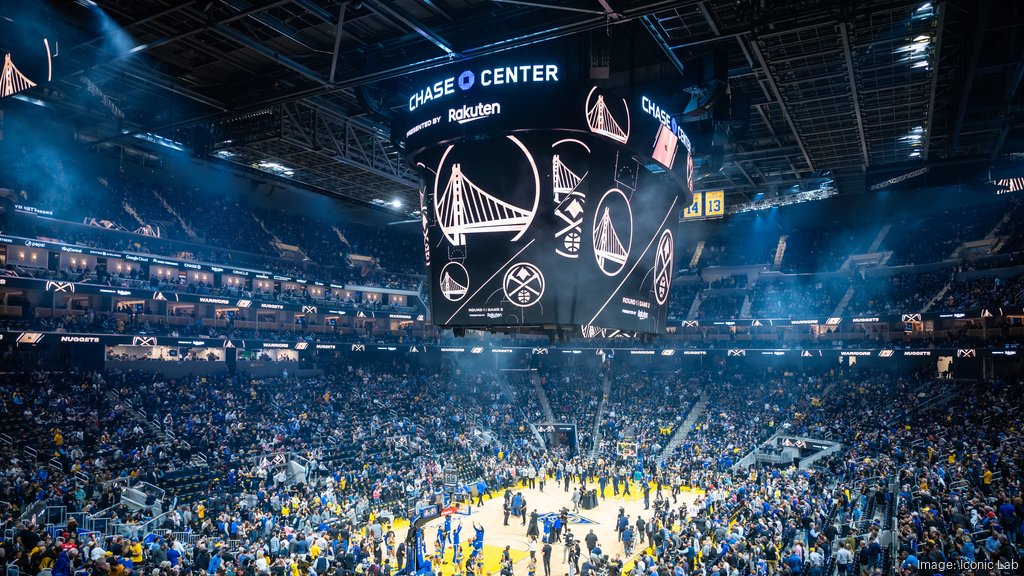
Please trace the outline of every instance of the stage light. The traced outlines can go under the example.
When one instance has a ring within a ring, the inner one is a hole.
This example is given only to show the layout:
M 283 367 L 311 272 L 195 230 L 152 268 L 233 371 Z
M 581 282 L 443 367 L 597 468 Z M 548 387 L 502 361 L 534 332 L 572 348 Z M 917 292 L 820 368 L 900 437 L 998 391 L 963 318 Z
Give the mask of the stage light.
M 292 177 L 294 174 L 294 169 L 288 167 L 274 161 L 264 160 L 256 163 L 252 166 L 258 169 L 267 172 L 281 176 Z
M 732 214 L 762 210 L 829 198 L 838 193 L 831 180 L 823 182 L 814 188 L 795 193 L 779 195 L 750 202 L 734 205 L 727 209 L 727 213 Z
M 48 107 L 48 104 L 41 100 L 27 96 L 23 94 L 13 94 L 12 98 L 34 105 L 42 107 Z

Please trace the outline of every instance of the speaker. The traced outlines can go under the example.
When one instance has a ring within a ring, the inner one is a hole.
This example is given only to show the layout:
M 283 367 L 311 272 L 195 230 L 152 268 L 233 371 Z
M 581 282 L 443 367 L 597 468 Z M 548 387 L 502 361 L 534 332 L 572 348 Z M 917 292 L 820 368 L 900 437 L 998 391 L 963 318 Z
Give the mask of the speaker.
M 229 376 L 235 376 L 237 369 L 237 348 L 228 348 L 224 350 L 225 354 L 225 359 L 227 370 Z
M 691 98 L 684 111 L 684 115 L 700 115 L 712 109 L 727 93 L 728 83 L 727 57 L 718 51 L 711 51 L 699 57 L 687 61 L 684 66 L 684 90 L 690 94 Z

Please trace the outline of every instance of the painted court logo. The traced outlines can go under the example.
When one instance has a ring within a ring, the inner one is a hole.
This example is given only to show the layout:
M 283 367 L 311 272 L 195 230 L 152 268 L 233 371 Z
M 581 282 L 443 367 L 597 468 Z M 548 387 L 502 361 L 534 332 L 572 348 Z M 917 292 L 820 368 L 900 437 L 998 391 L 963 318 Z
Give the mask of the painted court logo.
M 589 524 L 598 524 L 592 520 L 575 513 L 569 513 L 567 517 L 569 524 L 580 524 L 584 525 Z M 538 521 L 542 523 L 546 520 L 550 520 L 552 522 L 561 515 L 555 512 L 550 512 L 538 515 Z

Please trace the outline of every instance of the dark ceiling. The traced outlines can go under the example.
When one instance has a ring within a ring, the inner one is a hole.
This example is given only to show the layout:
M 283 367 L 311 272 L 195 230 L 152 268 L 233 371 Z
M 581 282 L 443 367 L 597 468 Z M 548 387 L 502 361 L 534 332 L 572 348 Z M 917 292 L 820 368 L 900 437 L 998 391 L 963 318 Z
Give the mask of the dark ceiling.
M 64 74 L 47 87 L 29 91 L 62 107 L 69 121 L 99 140 L 126 141 L 131 134 L 156 134 L 196 147 L 206 147 L 219 160 L 267 170 L 291 170 L 285 177 L 313 189 L 359 202 L 384 205 L 399 197 L 416 204 L 415 180 L 389 138 L 387 107 L 401 100 L 402 77 L 411 72 L 577 33 L 652 46 L 658 60 L 644 63 L 668 82 L 679 81 L 688 63 L 712 51 L 727 60 L 729 92 L 749 98 L 749 120 L 715 140 L 716 147 L 700 151 L 700 189 L 726 189 L 731 204 L 747 202 L 758 194 L 784 194 L 833 181 L 841 193 L 863 192 L 871 183 L 927 166 L 982 164 L 1018 159 L 1024 151 L 1024 111 L 1020 88 L 1024 67 L 1024 3 L 1012 0 L 938 2 L 726 0 L 637 1 L 633 0 L 105 0 L 77 0 L 6 18 L 6 25 L 19 26 L 19 19 L 44 18 L 63 31 Z M 92 82 L 125 113 L 121 122 L 85 91 L 83 77 Z M 206 136 L 248 122 L 250 137 L 227 142 Z M 117 46 L 99 14 L 104 14 L 127 35 Z M 701 126 L 716 126 L 709 115 L 681 118 Z

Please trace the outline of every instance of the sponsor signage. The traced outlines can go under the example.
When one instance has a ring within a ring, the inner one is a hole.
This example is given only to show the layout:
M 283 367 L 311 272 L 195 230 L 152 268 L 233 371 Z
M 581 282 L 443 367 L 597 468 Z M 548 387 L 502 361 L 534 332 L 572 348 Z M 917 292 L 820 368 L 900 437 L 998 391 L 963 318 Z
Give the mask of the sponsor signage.
M 559 79 L 559 65 L 551 63 L 525 63 L 479 69 L 469 68 L 457 74 L 440 79 L 428 85 L 422 86 L 411 95 L 408 101 L 408 111 L 413 112 L 425 105 L 446 99 L 457 92 L 479 92 L 486 88 L 532 83 L 557 83 Z
M 966 358 L 986 356 L 1012 357 L 1018 355 L 1017 350 L 1001 348 L 996 349 L 982 348 L 960 349 L 908 350 L 876 349 L 864 350 L 805 350 L 801 351 L 770 349 L 674 349 L 656 350 L 629 348 L 601 347 L 603 348 L 564 349 L 558 350 L 564 354 L 577 355 L 592 351 L 604 352 L 607 357 L 617 352 L 634 356 L 671 356 L 675 355 L 692 356 L 706 356 L 714 354 L 738 358 L 748 358 L 798 355 L 804 357 L 874 357 L 888 359 L 899 356 L 910 357 L 925 357 L 944 355 Z M 130 346 L 149 347 L 169 344 L 152 336 L 134 336 L 105 334 L 85 335 L 55 334 L 35 332 L 0 332 L 0 341 L 14 341 L 24 344 L 37 344 L 41 342 L 49 342 L 66 345 L 101 344 L 108 346 Z M 178 339 L 168 342 L 173 346 L 186 346 L 198 348 L 285 349 L 347 350 L 353 352 L 367 352 L 366 344 L 332 343 L 311 343 L 305 340 L 285 341 L 228 340 L 218 339 Z M 373 350 L 384 352 L 417 353 L 427 352 L 477 354 L 520 354 L 524 356 L 548 353 L 550 349 L 514 346 L 498 348 L 472 347 L 452 347 L 430 348 L 419 346 L 402 347 L 396 346 L 374 346 Z

